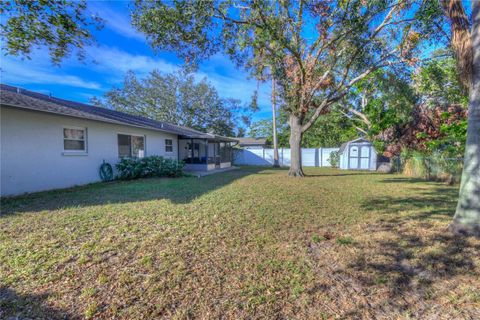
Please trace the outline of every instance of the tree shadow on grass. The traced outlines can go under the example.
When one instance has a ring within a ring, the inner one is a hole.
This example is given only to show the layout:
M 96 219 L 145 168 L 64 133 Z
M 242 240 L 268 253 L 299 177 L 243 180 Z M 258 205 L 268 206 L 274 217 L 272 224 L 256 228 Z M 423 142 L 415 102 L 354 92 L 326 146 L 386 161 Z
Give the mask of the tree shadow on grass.
M 394 192 L 387 196 L 373 196 L 365 200 L 361 205 L 363 209 L 380 218 L 361 228 L 356 237 L 355 249 L 343 254 L 341 248 L 334 247 L 330 249 L 319 244 L 312 249 L 315 269 L 319 273 L 323 289 L 331 300 L 328 307 L 333 314 L 341 315 L 342 318 L 459 318 L 472 319 L 480 317 L 480 243 L 480 239 L 457 236 L 447 231 L 447 224 L 452 219 L 458 199 L 458 189 L 436 183 L 428 189 L 419 184 L 431 184 L 422 180 L 399 177 L 386 179 L 379 183 L 403 183 L 404 192 Z
M 480 239 L 457 236 L 448 231 L 445 222 L 450 221 L 454 214 L 458 196 L 458 189 L 437 184 L 434 188 L 429 190 L 413 187 L 406 196 L 395 196 L 373 197 L 365 201 L 362 205 L 363 209 L 374 211 L 384 216 L 364 229 L 370 240 L 359 244 L 359 254 L 353 257 L 347 265 L 347 272 L 342 275 L 357 285 L 365 296 L 370 296 L 374 292 L 382 292 L 386 295 L 381 299 L 369 301 L 367 310 L 370 316 L 409 315 L 415 318 L 432 317 L 456 317 L 455 312 L 460 312 L 461 316 L 470 317 L 480 316 L 480 310 L 474 306 L 480 304 L 480 293 L 469 293 L 472 289 L 467 285 L 480 286 Z M 450 304 L 442 304 L 443 299 L 447 294 L 453 299 L 468 300 L 471 295 L 473 302 L 456 310 L 454 303 Z M 396 178 L 394 182 L 421 182 L 414 179 Z M 345 316 L 352 317 L 361 315 L 356 310 Z
M 121 203 L 131 203 L 143 201 L 166 199 L 174 203 L 181 204 L 189 203 L 202 195 L 230 184 L 237 180 L 252 174 L 258 173 L 269 168 L 253 167 L 214 174 L 199 178 L 195 177 L 173 178 L 152 178 L 127 181 L 117 181 L 106 183 L 96 183 L 84 186 L 34 193 L 22 196 L 1 199 L 0 208 L 0 217 L 25 212 L 37 212 L 45 210 L 56 210 L 66 208 L 91 206 Z
M 426 183 L 436 183 L 425 179 L 409 177 L 393 177 L 395 178 L 390 178 L 384 179 L 379 182 L 384 183 L 411 183 L 409 184 L 421 183 L 425 184 Z
M 451 219 L 455 210 L 458 193 L 456 189 L 439 185 L 432 190 L 428 190 L 412 186 L 413 190 L 405 196 L 372 197 L 363 203 L 363 208 L 380 214 L 380 219 L 362 227 L 358 234 L 353 236 L 356 240 L 355 249 L 346 254 L 339 254 L 340 249 L 334 246 L 330 249 L 326 246 L 322 249 L 322 243 L 318 244 L 317 252 L 313 255 L 315 271 L 323 276 L 319 277 L 324 291 L 332 301 L 328 306 L 332 313 L 339 315 L 343 318 L 432 318 L 459 318 L 472 319 L 480 317 L 480 239 L 457 236 L 447 231 L 447 224 Z
M 350 173 L 346 173 L 324 174 L 310 174 L 306 173 L 305 176 L 306 178 L 323 177 L 335 177 L 352 176 L 356 176 L 371 175 L 372 173 L 372 172 L 354 172 Z M 377 174 L 375 173 L 373 173 L 373 174 Z
M 463 237 L 457 237 L 447 232 L 432 231 L 420 227 L 404 226 L 393 226 L 384 230 L 385 238 L 379 237 L 360 248 L 362 253 L 355 257 L 348 265 L 348 276 L 366 297 L 375 292 L 382 292 L 382 296 L 369 300 L 368 312 L 373 316 L 403 315 L 408 314 L 415 318 L 455 317 L 455 299 L 467 303 L 459 308 L 466 318 L 478 316 L 478 310 L 474 306 L 479 298 L 472 295 L 480 283 L 480 274 L 477 266 L 480 253 L 480 244 Z M 448 295 L 454 301 L 450 304 L 441 301 Z M 354 311 L 348 316 L 355 316 Z
M 458 192 L 456 188 L 438 186 L 431 190 L 427 190 L 420 188 L 413 189 L 413 194 L 406 196 L 393 196 L 373 197 L 368 199 L 362 203 L 362 208 L 368 211 L 376 211 L 387 216 L 381 220 L 385 221 L 389 219 L 396 222 L 402 219 L 424 220 L 430 218 L 445 218 L 447 215 L 453 217 L 457 202 Z M 408 216 L 402 216 L 402 212 L 409 212 Z
M 0 286 L 0 319 L 56 319 L 80 319 L 81 317 L 77 315 L 74 315 L 66 311 L 53 308 L 47 305 L 46 301 L 48 298 L 48 294 L 27 294 L 29 295 L 19 294 L 12 289 L 7 287 Z

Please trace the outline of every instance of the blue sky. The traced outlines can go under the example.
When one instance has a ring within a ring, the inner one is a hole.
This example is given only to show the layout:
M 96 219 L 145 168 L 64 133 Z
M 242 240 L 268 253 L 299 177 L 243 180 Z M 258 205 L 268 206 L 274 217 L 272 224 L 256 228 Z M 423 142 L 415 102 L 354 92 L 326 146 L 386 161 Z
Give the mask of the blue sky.
M 31 60 L 10 56 L 1 56 L 1 82 L 43 93 L 49 93 L 57 97 L 87 103 L 94 96 L 100 97 L 112 87 L 121 85 L 124 75 L 129 70 L 133 70 L 140 78 L 146 75 L 154 68 L 167 73 L 179 69 L 182 63 L 173 53 L 165 52 L 154 53 L 147 43 L 144 36 L 131 26 L 128 7 L 130 3 L 119 1 L 114 2 L 98 1 L 89 1 L 89 9 L 99 14 L 105 21 L 105 27 L 99 31 L 93 31 L 97 43 L 86 50 L 87 55 L 84 62 L 78 61 L 75 55 L 62 61 L 61 66 L 53 66 L 46 50 L 40 48 L 31 55 Z M 252 94 L 257 87 L 257 81 L 248 78 L 248 74 L 238 69 L 224 55 L 217 55 L 202 63 L 197 73 L 199 79 L 205 77 L 215 86 L 222 97 L 239 99 L 245 103 L 250 103 Z M 262 83 L 259 89 L 259 102 L 260 110 L 254 116 L 254 120 L 271 117 L 270 88 L 268 84 Z

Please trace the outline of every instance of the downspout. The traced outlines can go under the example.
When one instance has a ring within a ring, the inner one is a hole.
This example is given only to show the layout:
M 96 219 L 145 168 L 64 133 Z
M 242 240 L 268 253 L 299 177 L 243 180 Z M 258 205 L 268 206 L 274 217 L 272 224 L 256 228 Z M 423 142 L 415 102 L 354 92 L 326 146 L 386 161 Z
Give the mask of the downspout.
M 177 136 L 177 162 L 181 161 L 180 160 L 180 139 L 178 135 Z

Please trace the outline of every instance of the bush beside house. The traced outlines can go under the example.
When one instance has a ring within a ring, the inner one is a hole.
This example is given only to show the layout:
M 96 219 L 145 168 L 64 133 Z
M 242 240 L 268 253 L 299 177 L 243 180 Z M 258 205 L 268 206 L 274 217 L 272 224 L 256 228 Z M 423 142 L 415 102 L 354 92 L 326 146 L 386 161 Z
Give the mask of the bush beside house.
M 175 160 L 164 158 L 160 156 L 148 156 L 150 157 L 138 158 L 122 158 L 119 163 L 116 164 L 116 168 L 118 172 L 118 178 L 126 180 L 150 177 L 179 177 L 183 175 L 184 163 Z

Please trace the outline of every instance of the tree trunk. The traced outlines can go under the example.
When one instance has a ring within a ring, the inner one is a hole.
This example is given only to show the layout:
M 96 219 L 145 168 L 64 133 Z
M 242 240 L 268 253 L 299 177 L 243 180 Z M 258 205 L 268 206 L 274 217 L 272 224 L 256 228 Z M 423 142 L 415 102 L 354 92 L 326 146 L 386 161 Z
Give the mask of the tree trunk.
M 278 144 L 277 139 L 276 118 L 276 85 L 274 77 L 272 75 L 272 124 L 273 134 L 274 160 L 273 167 L 275 168 L 280 168 L 279 161 Z
M 458 233 L 476 235 L 480 236 L 480 4 L 474 1 L 473 8 L 472 19 L 473 23 L 471 35 L 474 56 L 473 57 L 471 82 L 469 101 L 467 137 L 465 156 L 458 203 L 455 215 L 450 227 L 453 232 Z
M 467 90 L 469 89 L 472 81 L 472 60 L 473 54 L 469 23 L 467 15 L 465 12 L 462 2 L 458 0 L 441 0 L 440 2 L 443 7 L 444 12 L 450 21 L 452 34 L 451 43 L 457 62 L 458 69 L 460 74 L 461 85 Z M 478 5 L 474 0 L 473 6 Z
M 303 177 L 304 175 L 302 168 L 301 155 L 301 148 L 302 134 L 303 136 L 302 129 L 302 123 L 301 118 L 291 113 L 290 118 L 290 139 L 289 139 L 291 154 L 291 158 L 290 169 L 288 175 L 294 177 Z

